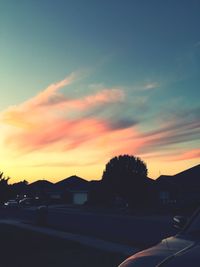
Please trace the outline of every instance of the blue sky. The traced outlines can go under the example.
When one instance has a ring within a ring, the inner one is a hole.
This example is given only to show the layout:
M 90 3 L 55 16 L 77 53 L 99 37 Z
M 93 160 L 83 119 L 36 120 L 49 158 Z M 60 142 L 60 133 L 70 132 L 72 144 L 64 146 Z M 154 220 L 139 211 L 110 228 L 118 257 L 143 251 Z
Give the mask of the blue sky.
M 0 0 L 0 7 L 0 89 L 0 97 L 1 127 L 6 127 L 5 118 L 7 110 L 15 106 L 16 109 L 37 95 L 50 85 L 69 77 L 71 73 L 79 73 L 69 88 L 61 88 L 62 94 L 71 99 L 80 99 L 103 92 L 103 97 L 110 91 L 115 94 L 123 91 L 124 97 L 123 101 L 119 96 L 121 102 L 114 103 L 112 94 L 111 105 L 98 106 L 84 112 L 75 110 L 71 112 L 70 117 L 83 118 L 94 118 L 108 121 L 115 128 L 134 130 L 143 137 L 157 134 L 173 121 L 173 129 L 170 127 L 170 139 L 168 135 L 165 143 L 160 136 L 149 146 L 150 141 L 146 139 L 139 149 L 135 149 L 136 139 L 127 137 L 130 141 L 131 150 L 120 147 L 119 152 L 136 154 L 145 159 L 150 166 L 150 173 L 155 177 L 158 173 L 156 167 L 161 160 L 161 172 L 167 172 L 167 163 L 170 157 L 179 157 L 171 172 L 179 171 L 185 166 L 197 164 L 200 158 L 199 122 L 200 108 L 199 100 L 200 94 L 200 2 L 196 0 L 153 1 L 139 0 L 114 1 L 80 0 L 36 1 L 26 0 Z M 101 176 L 101 171 L 105 163 L 115 152 L 107 151 L 104 157 L 96 158 L 95 164 L 83 163 L 91 173 L 80 170 L 80 174 L 96 178 Z M 12 155 L 8 157 L 3 166 L 9 174 L 12 166 Z M 33 179 L 42 175 L 39 168 Z M 64 175 L 64 166 L 62 173 L 56 169 L 56 175 Z M 159 157 L 163 152 L 167 152 L 167 158 Z M 25 156 L 31 159 L 30 152 Z M 68 171 L 73 171 L 71 164 Z M 16 148 L 21 151 L 20 145 Z M 19 175 L 28 175 L 28 172 Z M 98 174 L 94 174 L 96 168 Z M 60 112 L 59 109 L 53 112 Z M 65 165 L 63 161 L 61 167 Z

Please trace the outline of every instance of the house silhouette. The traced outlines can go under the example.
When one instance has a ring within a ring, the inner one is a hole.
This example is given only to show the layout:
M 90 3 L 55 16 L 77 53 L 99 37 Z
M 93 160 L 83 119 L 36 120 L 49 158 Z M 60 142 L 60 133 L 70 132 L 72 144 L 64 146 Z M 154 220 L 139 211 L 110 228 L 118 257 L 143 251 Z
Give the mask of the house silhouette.
M 162 204 L 166 205 L 171 204 L 175 204 L 178 206 L 182 206 L 182 208 L 185 204 L 186 206 L 195 204 L 198 205 L 200 204 L 200 164 L 197 165 L 172 176 L 162 175 L 158 178 L 156 179 L 156 183 L 157 189 L 159 196 L 159 200 Z

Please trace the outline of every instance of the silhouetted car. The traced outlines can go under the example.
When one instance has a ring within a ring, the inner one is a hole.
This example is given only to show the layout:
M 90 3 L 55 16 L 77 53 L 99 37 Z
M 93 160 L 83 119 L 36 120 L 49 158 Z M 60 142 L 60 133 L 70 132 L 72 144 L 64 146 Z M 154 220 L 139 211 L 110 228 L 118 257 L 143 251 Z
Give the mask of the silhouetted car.
M 200 210 L 198 210 L 192 217 L 189 221 L 186 218 L 179 216 L 174 217 L 175 227 L 180 228 L 181 226 L 182 230 L 178 234 L 172 237 L 167 238 L 163 240 L 158 244 L 150 248 L 137 253 L 127 259 L 118 266 L 121 267 L 191 267 L 200 267 Z
M 15 200 L 8 200 L 8 201 L 4 203 L 4 208 L 17 208 L 18 206 L 18 202 Z
M 24 198 L 20 200 L 19 201 L 19 205 L 22 206 L 30 206 L 34 204 L 34 200 L 31 198 Z

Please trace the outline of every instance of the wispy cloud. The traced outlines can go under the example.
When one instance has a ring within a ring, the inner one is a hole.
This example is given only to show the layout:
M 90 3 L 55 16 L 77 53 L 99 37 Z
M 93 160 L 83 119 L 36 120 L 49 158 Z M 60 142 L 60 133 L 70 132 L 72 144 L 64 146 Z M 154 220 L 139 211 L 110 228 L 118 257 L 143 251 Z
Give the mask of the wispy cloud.
M 149 82 L 151 83 L 147 83 L 143 86 L 143 90 L 152 90 L 158 88 L 160 86 L 158 82 Z
M 42 91 L 37 95 L 24 103 L 20 106 L 23 108 L 28 108 L 32 107 L 33 108 L 50 104 L 57 103 L 57 100 L 61 99 L 61 100 L 66 98 L 63 97 L 65 96 L 60 93 L 59 92 L 60 89 L 71 84 L 77 77 L 77 74 L 73 73 L 72 74 L 65 78 L 65 79 L 53 84 L 52 84 Z
M 6 133 L 3 137 L 5 147 L 22 155 L 32 152 L 57 153 L 71 152 L 74 156 L 80 154 L 90 154 L 90 158 L 89 162 L 107 158 L 120 154 L 128 153 L 143 156 L 150 158 L 154 157 L 164 159 L 174 158 L 174 160 L 181 160 L 186 158 L 199 157 L 199 150 L 186 149 L 180 157 L 173 149 L 174 145 L 184 144 L 192 140 L 198 140 L 200 137 L 199 109 L 192 108 L 171 114 L 165 114 L 165 118 L 160 114 L 160 118 L 152 129 L 141 130 L 141 122 L 134 113 L 130 115 L 131 109 L 128 115 L 123 111 L 130 102 L 126 97 L 125 92 L 122 88 L 107 88 L 103 85 L 92 88 L 93 93 L 87 94 L 81 97 L 68 97 L 73 94 L 62 93 L 61 88 L 68 86 L 69 90 L 72 83 L 78 79 L 77 74 L 73 74 L 63 80 L 49 86 L 38 94 L 30 99 L 18 105 L 10 107 L 0 113 L 0 122 L 7 129 Z M 153 89 L 157 84 L 149 84 L 146 89 Z M 141 112 L 141 108 L 134 102 L 129 107 L 135 106 Z M 142 99 L 142 105 L 147 104 L 148 99 Z M 37 164 L 43 166 L 43 162 Z M 117 107 L 118 115 L 115 112 Z
M 109 124 L 108 120 L 87 116 L 87 117 L 82 114 L 85 110 L 89 110 L 95 107 L 99 106 L 103 108 L 114 103 L 118 103 L 124 101 L 125 95 L 122 89 L 109 88 L 105 88 L 92 94 L 79 98 L 69 98 L 60 92 L 60 89 L 71 84 L 76 79 L 76 75 L 74 73 L 65 79 L 49 86 L 34 97 L 19 105 L 10 107 L 0 114 L 1 123 L 7 124 L 13 126 L 12 130 L 8 134 L 5 139 L 6 145 L 14 147 L 19 151 L 24 152 L 47 148 L 52 144 L 54 149 L 68 150 L 73 149 L 92 139 L 96 140 L 100 136 L 114 130 Z
M 188 158 L 197 158 L 200 156 L 197 152 L 199 148 L 196 150 L 193 149 L 191 154 L 191 149 L 185 148 L 188 143 L 196 141 L 197 144 L 200 139 L 200 131 L 199 108 L 192 108 L 182 111 L 177 111 L 177 113 L 172 116 L 169 115 L 168 119 L 166 119 L 167 116 L 165 115 L 165 119 L 163 122 L 159 121 L 159 126 L 155 127 L 155 129 L 142 134 L 140 137 L 144 139 L 144 146 L 140 148 L 140 153 L 146 155 L 150 157 L 160 158 L 169 160 L 170 158 L 176 160 L 180 160 Z
M 189 150 L 184 152 L 180 154 L 175 156 L 176 157 L 171 157 L 170 160 L 173 161 L 188 160 L 198 158 L 200 158 L 200 149 L 191 149 L 193 150 Z
M 146 143 L 148 148 L 148 144 L 155 147 L 163 147 L 169 145 L 181 143 L 190 141 L 199 140 L 200 136 L 200 126 L 198 122 L 194 122 L 189 125 L 182 125 L 178 122 L 177 125 L 171 125 L 171 129 L 170 126 L 164 127 L 152 132 L 150 132 L 144 135 L 145 138 L 146 136 Z
M 146 91 L 150 91 L 158 88 L 161 87 L 161 83 L 157 81 L 145 81 L 147 82 L 141 81 L 143 82 L 139 82 L 132 84 L 132 86 L 131 87 L 127 87 L 127 89 L 131 89 L 129 90 L 136 92 Z M 99 85 L 100 87 L 100 84 Z

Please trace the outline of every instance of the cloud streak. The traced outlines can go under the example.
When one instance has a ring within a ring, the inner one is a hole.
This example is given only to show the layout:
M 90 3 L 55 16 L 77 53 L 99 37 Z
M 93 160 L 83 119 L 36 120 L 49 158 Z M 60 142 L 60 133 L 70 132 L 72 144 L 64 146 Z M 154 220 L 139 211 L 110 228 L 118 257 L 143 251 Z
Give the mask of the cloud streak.
M 4 146 L 17 153 L 23 155 L 29 153 L 61 153 L 69 152 L 73 154 L 89 154 L 93 161 L 97 161 L 117 155 L 126 153 L 138 155 L 147 158 L 157 158 L 169 160 L 170 157 L 175 160 L 181 160 L 200 157 L 198 148 L 184 150 L 181 155 L 177 155 L 173 150 L 173 146 L 180 144 L 184 144 L 192 140 L 198 140 L 200 137 L 199 109 L 190 109 L 174 114 L 165 114 L 165 120 L 159 120 L 153 130 L 148 129 L 144 131 L 140 126 L 142 121 L 136 119 L 136 115 L 126 116 L 122 109 L 128 104 L 125 92 L 122 88 L 109 88 L 97 86 L 96 91 L 77 98 L 69 97 L 67 93 L 64 94 L 61 89 L 67 86 L 70 90 L 70 85 L 79 77 L 73 73 L 62 81 L 52 84 L 30 99 L 18 105 L 10 107 L 0 113 L 0 121 L 7 129 L 4 139 Z M 116 106 L 118 111 L 121 109 L 120 117 L 115 114 Z M 146 89 L 152 89 L 157 85 L 148 85 Z M 137 103 L 133 103 L 132 106 L 137 106 Z
M 150 82 L 152 83 L 148 83 L 144 85 L 143 90 L 150 90 L 155 89 L 159 87 L 159 83 L 157 82 Z
M 172 116 L 169 114 L 165 114 L 165 118 L 164 116 L 163 121 L 164 122 L 158 121 L 159 126 L 153 130 L 147 132 L 143 134 L 143 138 L 147 139 L 146 140 L 146 146 L 151 145 L 155 147 L 159 147 L 169 145 L 171 145 L 175 143 L 179 143 L 197 140 L 200 138 L 200 109 L 198 108 L 193 108 L 186 110 L 177 112 L 177 113 Z
M 125 97 L 123 90 L 115 88 L 105 88 L 92 94 L 79 98 L 70 98 L 61 93 L 60 91 L 64 86 L 69 86 L 77 77 L 73 74 L 65 79 L 49 86 L 37 95 L 23 103 L 17 106 L 10 107 L 0 114 L 1 123 L 12 126 L 12 131 L 10 131 L 5 139 L 5 143 L 6 145 L 16 149 L 20 152 L 25 153 L 36 150 L 47 149 L 52 145 L 52 149 L 65 150 L 69 150 L 74 149 L 93 139 L 96 140 L 101 136 L 113 131 L 113 127 L 109 126 L 109 121 L 104 119 L 84 116 L 84 112 L 92 109 L 98 106 L 103 109 L 110 105 L 124 101 Z
M 191 149 L 193 150 L 186 151 L 181 154 L 178 155 L 174 157 L 170 157 L 172 158 L 169 160 L 174 161 L 189 160 L 191 159 L 200 158 L 200 149 Z

